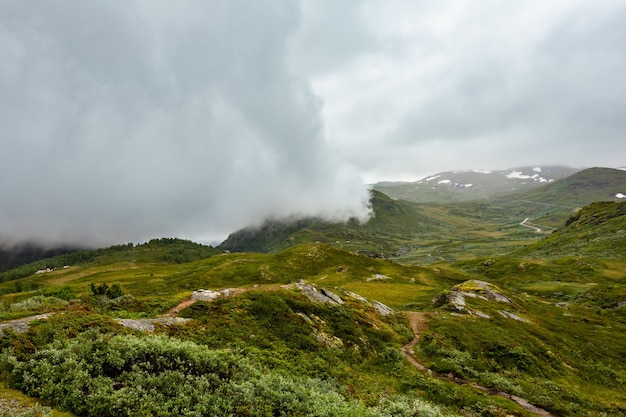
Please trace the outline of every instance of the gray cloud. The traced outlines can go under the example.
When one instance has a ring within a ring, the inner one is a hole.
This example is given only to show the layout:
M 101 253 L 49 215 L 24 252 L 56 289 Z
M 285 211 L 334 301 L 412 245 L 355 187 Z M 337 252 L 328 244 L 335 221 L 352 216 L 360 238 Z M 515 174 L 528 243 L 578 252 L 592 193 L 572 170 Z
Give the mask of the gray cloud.
M 375 38 L 372 48 L 362 47 L 363 53 L 352 57 L 348 65 L 312 75 L 314 90 L 325 102 L 324 116 L 342 157 L 356 166 L 369 178 L 382 179 L 398 176 L 420 176 L 443 170 L 483 167 L 495 169 L 525 164 L 554 163 L 577 166 L 616 166 L 625 164 L 626 143 L 623 139 L 626 126 L 626 51 L 621 45 L 626 35 L 626 5 L 620 1 L 603 0 L 592 4 L 584 1 L 558 2 L 522 1 L 500 2 L 488 1 L 446 1 L 428 4 L 397 0 L 390 2 L 366 2 L 353 10 L 354 26 L 360 29 L 364 22 L 369 35 Z M 385 155 L 386 159 L 375 162 L 372 155 Z M 346 31 L 350 32 L 351 22 L 346 20 Z
M 94 2 L 63 0 L 54 2 L 6 0 L 0 3 L 0 194 L 0 237 L 100 244 L 162 236 L 217 239 L 238 228 L 271 217 L 314 214 L 337 218 L 366 214 L 363 181 L 419 178 L 444 170 L 505 168 L 529 164 L 559 164 L 578 166 L 626 166 L 626 50 L 621 46 L 626 35 L 626 5 L 620 0 L 550 2 L 540 1 L 448 0 L 432 3 L 406 0 L 342 2 L 308 0 L 180 2 L 145 0 Z
M 0 67 L 0 128 L 2 132 L 2 151 L 0 155 L 0 235 L 3 239 L 78 242 L 101 244 L 173 235 L 198 239 L 220 238 L 229 232 L 269 216 L 312 214 L 340 218 L 366 214 L 366 192 L 356 172 L 342 164 L 324 140 L 319 101 L 311 92 L 306 80 L 289 71 L 285 56 L 289 42 L 300 22 L 298 5 L 290 1 L 249 2 L 245 1 L 187 2 L 182 5 L 166 1 L 134 1 L 86 2 L 68 0 L 55 3 L 10 1 L 0 4 L 0 49 L 4 54 Z

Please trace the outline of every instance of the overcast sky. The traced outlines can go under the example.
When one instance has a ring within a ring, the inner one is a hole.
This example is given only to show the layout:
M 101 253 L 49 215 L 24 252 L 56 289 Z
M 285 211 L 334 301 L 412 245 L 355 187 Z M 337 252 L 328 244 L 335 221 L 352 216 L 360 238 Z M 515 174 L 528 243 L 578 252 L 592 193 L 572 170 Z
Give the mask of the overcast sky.
M 442 171 L 556 164 L 578 167 L 626 165 L 626 1 L 526 0 L 413 1 L 247 0 L 178 1 L 164 0 L 28 0 L 0 0 L 0 240 L 15 241 L 33 239 L 49 242 L 80 242 L 100 245 L 171 236 L 214 242 L 239 228 L 273 216 L 320 215 L 337 219 L 367 214 L 365 182 L 417 179 Z

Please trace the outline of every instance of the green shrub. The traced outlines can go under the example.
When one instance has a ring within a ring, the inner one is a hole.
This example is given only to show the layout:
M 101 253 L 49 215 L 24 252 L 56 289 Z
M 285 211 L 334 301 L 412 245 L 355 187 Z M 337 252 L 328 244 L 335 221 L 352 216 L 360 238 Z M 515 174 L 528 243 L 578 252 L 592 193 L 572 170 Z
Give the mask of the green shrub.
M 45 311 L 63 308 L 68 305 L 68 301 L 58 298 L 39 295 L 27 299 L 18 303 L 16 303 L 11 306 L 11 310 L 16 311 Z
M 48 297 L 54 297 L 68 301 L 78 298 L 75 292 L 71 287 L 67 286 L 62 287 L 52 287 L 44 289 L 41 292 L 42 295 Z
M 240 355 L 224 350 L 212 350 L 191 342 L 180 341 L 161 336 L 111 336 L 89 331 L 72 340 L 57 340 L 44 349 L 33 351 L 27 356 L 17 356 L 12 349 L 6 349 L 0 356 L 0 370 L 10 385 L 32 396 L 42 398 L 60 407 L 84 416 L 211 416 L 216 415 L 265 416 L 411 416 L 420 410 L 429 410 L 427 415 L 439 416 L 437 409 L 423 402 L 402 397 L 384 399 L 370 408 L 357 400 L 347 400 L 335 383 L 312 378 L 303 378 L 262 370 Z

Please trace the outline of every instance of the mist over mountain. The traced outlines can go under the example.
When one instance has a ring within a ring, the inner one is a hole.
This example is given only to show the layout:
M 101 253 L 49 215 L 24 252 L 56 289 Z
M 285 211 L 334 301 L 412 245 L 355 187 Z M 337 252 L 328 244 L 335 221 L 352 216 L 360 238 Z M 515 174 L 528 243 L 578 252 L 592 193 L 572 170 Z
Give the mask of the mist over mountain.
M 0 240 L 14 243 L 32 241 L 50 244 L 77 244 L 95 246 L 167 236 L 179 236 L 202 241 L 220 241 L 233 230 L 272 216 L 313 215 L 332 219 L 367 218 L 367 192 L 358 172 L 340 160 L 326 141 L 320 103 L 305 79 L 292 72 L 287 61 L 289 41 L 296 33 L 300 16 L 299 4 L 287 1 L 253 3 L 224 1 L 182 6 L 167 2 L 116 1 L 94 4 L 73 0 L 61 3 L 8 1 L 0 3 L 0 48 L 5 53 L 0 68 L 0 125 L 3 140 L 0 156 Z

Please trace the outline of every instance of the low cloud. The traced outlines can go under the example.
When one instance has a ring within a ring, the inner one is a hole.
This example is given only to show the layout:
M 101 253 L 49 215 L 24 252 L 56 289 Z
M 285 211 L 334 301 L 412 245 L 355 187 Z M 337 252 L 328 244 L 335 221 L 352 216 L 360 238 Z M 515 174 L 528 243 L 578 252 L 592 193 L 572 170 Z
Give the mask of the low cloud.
M 0 156 L 0 239 L 12 241 L 31 240 L 99 245 L 174 235 L 204 241 L 220 239 L 230 232 L 271 216 L 318 215 L 339 219 L 367 216 L 367 192 L 359 175 L 340 160 L 325 140 L 320 101 L 312 94 L 307 81 L 290 72 L 286 57 L 289 41 L 299 25 L 300 11 L 294 1 L 240 1 L 188 2 L 183 6 L 166 1 L 112 1 L 95 3 L 72 0 L 53 3 L 42 1 L 10 1 L 0 4 L 0 123 L 3 144 Z

